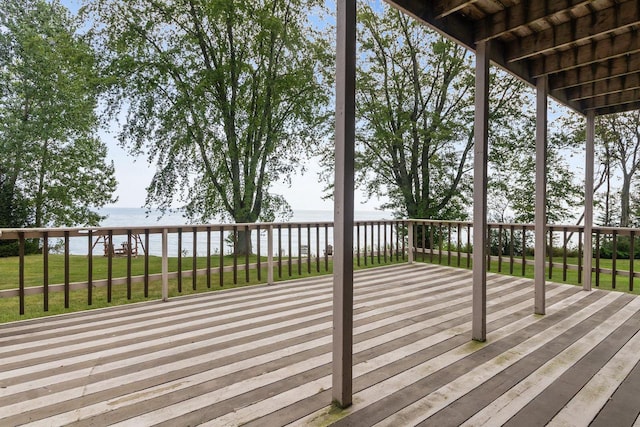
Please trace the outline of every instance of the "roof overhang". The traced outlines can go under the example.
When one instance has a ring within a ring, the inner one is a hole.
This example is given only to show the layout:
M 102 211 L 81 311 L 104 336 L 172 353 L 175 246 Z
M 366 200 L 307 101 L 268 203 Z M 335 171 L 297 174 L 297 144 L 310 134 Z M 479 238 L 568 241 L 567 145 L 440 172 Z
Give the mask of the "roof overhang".
M 640 1 L 588 0 L 385 0 L 390 4 L 402 10 L 449 38 L 475 52 L 477 43 L 491 40 L 490 60 L 497 65 L 534 86 L 538 77 L 546 75 L 549 81 L 550 97 L 584 115 L 590 110 L 599 115 L 640 109 Z

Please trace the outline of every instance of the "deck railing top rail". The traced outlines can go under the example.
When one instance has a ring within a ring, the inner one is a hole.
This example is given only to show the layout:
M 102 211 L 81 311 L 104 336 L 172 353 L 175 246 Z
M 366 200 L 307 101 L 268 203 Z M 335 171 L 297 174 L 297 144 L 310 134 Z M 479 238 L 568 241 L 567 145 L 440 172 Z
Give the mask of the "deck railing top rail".
M 147 232 L 151 234 L 160 234 L 165 230 L 172 234 L 181 231 L 190 231 L 205 232 L 209 230 L 214 231 L 229 231 L 245 229 L 254 230 L 260 229 L 264 230 L 270 227 L 292 228 L 312 226 L 325 227 L 333 227 L 333 221 L 306 221 L 302 222 L 277 222 L 208 224 L 155 225 L 79 227 L 29 228 L 0 228 L 0 240 L 16 240 L 21 236 L 28 239 L 41 238 L 46 233 L 51 238 L 70 236 L 71 237 L 84 237 L 90 232 L 95 236 L 105 235 L 109 233 L 116 235 L 124 235 L 129 233 L 140 234 Z M 469 221 L 440 220 L 412 218 L 412 219 L 355 220 L 353 225 L 376 224 L 404 223 L 423 224 L 433 224 L 472 227 L 473 223 Z M 613 227 L 609 226 L 593 226 L 591 230 L 605 234 L 615 234 L 623 236 L 637 235 L 640 229 L 636 228 Z M 531 231 L 535 229 L 534 223 L 488 223 L 489 228 L 500 227 L 504 229 L 515 228 L 513 229 Z M 566 230 L 570 232 L 577 232 L 585 230 L 583 225 L 567 224 L 547 224 L 547 227 L 556 230 Z
M 21 234 L 26 238 L 40 238 L 44 233 L 48 233 L 48 237 L 64 237 L 66 232 L 71 237 L 79 237 L 86 236 L 90 231 L 95 235 L 102 235 L 110 232 L 115 235 L 134 233 L 140 234 L 147 232 L 154 234 L 160 234 L 166 230 L 170 233 L 181 231 L 190 231 L 205 232 L 209 230 L 214 231 L 230 231 L 242 229 L 256 230 L 271 227 L 294 228 L 311 226 L 326 227 L 333 227 L 333 221 L 304 221 L 302 222 L 267 222 L 245 223 L 223 223 L 168 225 L 159 225 L 145 226 L 141 225 L 129 226 L 64 227 L 44 228 L 0 228 L 0 239 L 18 239 Z M 353 225 L 386 224 L 401 222 L 409 222 L 409 220 L 377 219 L 355 220 Z
M 232 231 L 236 229 L 248 228 L 252 230 L 259 228 L 264 229 L 271 226 L 275 227 L 280 226 L 294 227 L 311 224 L 321 226 L 332 226 L 333 222 L 312 221 L 314 222 L 260 223 L 197 224 L 166 225 L 140 226 L 110 226 L 88 227 L 67 227 L 45 228 L 22 228 L 0 229 L 0 239 L 16 239 L 22 232 L 25 238 L 37 237 L 41 237 L 44 232 L 49 233 L 49 237 L 62 237 L 66 232 L 71 236 L 85 236 L 90 231 L 96 235 L 103 234 L 110 232 L 114 234 L 141 233 L 147 231 L 152 234 L 159 234 L 166 230 L 171 233 L 175 233 L 179 230 L 205 232 L 209 229 L 217 231 Z

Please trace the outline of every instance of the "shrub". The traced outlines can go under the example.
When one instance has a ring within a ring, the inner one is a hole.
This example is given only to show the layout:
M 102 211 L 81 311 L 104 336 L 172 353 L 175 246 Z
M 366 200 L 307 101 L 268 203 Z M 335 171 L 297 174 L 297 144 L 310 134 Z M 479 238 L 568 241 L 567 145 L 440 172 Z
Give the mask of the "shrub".
M 618 236 L 617 241 L 617 259 L 630 259 L 630 237 L 624 236 Z M 613 241 L 610 237 L 605 240 L 601 241 L 600 248 L 600 258 L 611 259 L 613 256 Z M 640 259 L 640 238 L 634 238 L 634 242 L 633 259 Z M 596 250 L 594 246 L 594 254 Z
M 0 257 L 10 257 L 19 255 L 19 242 L 16 240 L 0 240 Z M 25 255 L 32 254 L 36 254 L 41 253 L 41 250 L 38 239 L 26 239 L 25 242 Z

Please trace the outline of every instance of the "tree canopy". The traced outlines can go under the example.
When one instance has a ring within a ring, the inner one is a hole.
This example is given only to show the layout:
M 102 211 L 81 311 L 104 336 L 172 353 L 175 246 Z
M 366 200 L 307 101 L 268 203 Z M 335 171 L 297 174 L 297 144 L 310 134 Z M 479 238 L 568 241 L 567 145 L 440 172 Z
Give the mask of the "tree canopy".
M 105 69 L 112 81 L 110 103 L 116 117 L 124 107 L 126 119 L 119 140 L 134 153 L 147 153 L 150 163 L 156 164 L 156 172 L 148 188 L 147 205 L 166 209 L 178 203 L 186 207 L 187 214 L 192 220 L 207 221 L 220 217 L 242 222 L 273 219 L 276 213 L 286 211 L 288 206 L 283 197 L 269 191 L 271 184 L 283 179 L 301 166 L 301 161 L 327 133 L 328 86 L 323 79 L 324 61 L 331 58 L 327 44 L 309 21 L 309 11 L 318 10 L 323 2 L 316 0 L 137 1 L 89 0 L 83 12 L 94 22 L 95 41 L 103 56 Z
M 357 86 L 358 96 L 357 164 L 359 176 L 358 183 L 372 197 L 386 197 L 390 200 L 383 208 L 392 209 L 401 217 L 437 219 L 465 219 L 470 212 L 473 150 L 474 71 L 472 54 L 422 26 L 409 17 L 390 7 L 376 8 L 363 3 L 359 10 L 359 32 L 361 44 Z M 532 94 L 520 80 L 492 68 L 490 87 L 490 182 L 493 201 L 500 200 L 502 204 L 492 204 L 493 211 L 510 212 L 509 216 L 521 221 L 530 221 L 533 216 L 535 137 L 535 117 Z M 559 220 L 568 217 L 579 189 L 573 182 L 574 176 L 562 157 L 567 141 L 555 134 L 551 137 L 548 161 L 553 172 L 548 175 L 550 221 Z
M 2 204 L 0 211 L 0 227 L 26 226 L 95 225 L 102 218 L 94 209 L 115 201 L 112 196 L 116 186 L 113 165 L 106 161 L 106 147 L 96 136 L 99 122 L 95 112 L 99 87 L 99 80 L 92 50 L 77 34 L 78 25 L 59 1 L 48 2 L 43 0 L 0 0 L 0 76 L 0 197 Z
M 471 112 L 473 74 L 470 68 L 470 56 L 464 49 L 426 30 L 408 16 L 388 7 L 381 13 L 364 4 L 359 9 L 359 37 L 361 41 L 362 60 L 358 70 L 358 121 L 356 161 L 360 176 L 358 180 L 370 196 L 387 196 L 390 202 L 383 207 L 414 218 L 454 218 L 464 216 L 461 194 L 471 184 L 465 173 L 472 144 L 467 125 Z
M 631 216 L 633 211 L 637 211 L 637 206 L 633 201 L 635 195 L 632 192 L 633 183 L 637 178 L 637 174 L 640 169 L 640 111 L 634 111 L 626 113 L 616 114 L 599 117 L 596 123 L 596 131 L 599 160 L 604 167 L 607 185 L 604 197 L 604 211 L 603 221 L 604 225 L 614 225 L 614 218 L 619 220 L 619 226 L 628 227 L 638 223 L 638 219 Z M 614 215 L 611 199 L 616 198 L 611 187 L 611 180 L 617 173 L 621 179 L 621 183 L 617 197 L 619 205 L 618 215 Z
M 490 138 L 490 163 L 489 196 L 490 212 L 496 221 L 531 223 L 535 221 L 535 157 L 536 153 L 535 140 L 535 111 L 533 103 L 534 98 L 526 91 L 521 91 L 521 98 L 516 109 L 510 108 L 503 120 L 511 120 L 511 123 L 499 122 L 491 124 L 493 131 Z M 547 201 L 547 223 L 564 223 L 577 217 L 577 209 L 583 202 L 584 188 L 576 179 L 576 169 L 569 162 L 579 148 L 584 147 L 584 121 L 572 114 L 551 120 L 548 125 L 547 148 L 547 177 L 546 181 Z

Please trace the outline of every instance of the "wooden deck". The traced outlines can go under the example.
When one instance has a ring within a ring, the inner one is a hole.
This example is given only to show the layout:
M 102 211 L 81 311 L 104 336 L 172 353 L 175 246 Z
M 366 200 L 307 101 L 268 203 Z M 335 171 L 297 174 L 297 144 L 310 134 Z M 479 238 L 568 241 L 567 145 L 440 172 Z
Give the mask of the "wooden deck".
M 167 303 L 148 303 L 0 326 L 0 426 L 27 424 L 42 426 L 79 425 L 227 425 L 274 426 L 280 425 L 395 426 L 499 425 L 640 426 L 640 297 L 601 291 L 585 292 L 574 286 L 547 284 L 547 316 L 533 316 L 533 283 L 529 280 L 489 274 L 488 297 L 488 343 L 470 343 L 471 272 L 430 265 L 413 264 L 356 272 L 355 314 L 354 405 L 345 411 L 331 410 L 331 277 L 325 277 L 175 299 Z

